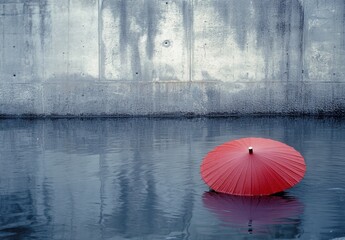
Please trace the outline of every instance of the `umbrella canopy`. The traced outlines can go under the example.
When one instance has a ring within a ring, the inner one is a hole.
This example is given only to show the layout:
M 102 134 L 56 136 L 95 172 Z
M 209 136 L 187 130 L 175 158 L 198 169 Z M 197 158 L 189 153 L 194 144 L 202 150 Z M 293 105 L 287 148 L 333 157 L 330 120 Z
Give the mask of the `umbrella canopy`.
M 206 155 L 201 164 L 201 175 L 206 184 L 212 189 L 218 192 L 244 196 L 251 196 L 268 195 L 283 191 L 297 184 L 304 176 L 306 169 L 305 161 L 301 154 L 291 147 L 283 143 L 274 140 L 262 138 L 254 138 L 244 138 L 227 142 L 217 147 Z
M 213 192 L 205 192 L 203 195 L 203 205 L 218 217 L 224 224 L 239 228 L 245 228 L 249 233 L 261 232 L 265 232 L 270 226 L 274 225 L 295 224 L 300 214 L 302 214 L 304 207 L 298 200 L 292 197 L 284 196 L 258 196 L 254 197 L 242 196 L 237 196 Z

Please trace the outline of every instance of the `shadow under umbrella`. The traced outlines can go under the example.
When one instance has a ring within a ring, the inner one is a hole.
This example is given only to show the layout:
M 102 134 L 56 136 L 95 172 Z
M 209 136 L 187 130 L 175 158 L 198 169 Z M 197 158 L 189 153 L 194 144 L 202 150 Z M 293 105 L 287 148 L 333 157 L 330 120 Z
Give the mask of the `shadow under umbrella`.
M 304 206 L 296 198 L 282 194 L 277 195 L 249 197 L 250 196 L 237 196 L 214 192 L 206 192 L 202 195 L 203 205 L 219 218 L 225 225 L 234 227 L 242 230 L 245 229 L 249 234 L 260 233 L 266 233 L 271 231 L 271 229 L 279 225 L 280 229 L 284 225 L 289 225 L 296 229 L 292 231 L 293 235 L 297 235 L 298 231 L 297 229 L 300 222 L 299 215 L 303 214 Z

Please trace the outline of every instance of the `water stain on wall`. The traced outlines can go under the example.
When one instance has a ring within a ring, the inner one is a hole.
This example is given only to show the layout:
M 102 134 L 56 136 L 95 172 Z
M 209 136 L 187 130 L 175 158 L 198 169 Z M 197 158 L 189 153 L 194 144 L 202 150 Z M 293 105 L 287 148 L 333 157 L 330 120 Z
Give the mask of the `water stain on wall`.
M 246 51 L 246 45 L 251 44 L 248 39 L 249 35 L 255 34 L 257 47 L 262 49 L 265 61 L 265 78 L 270 80 L 275 79 L 286 80 L 290 80 L 291 65 L 297 66 L 302 66 L 303 44 L 304 20 L 304 12 L 302 4 L 299 0 L 277 1 L 271 1 L 267 0 L 257 1 L 250 0 L 240 1 L 230 0 L 232 1 L 219 0 L 213 2 L 213 6 L 225 26 L 227 37 L 233 36 L 237 44 L 242 51 Z M 279 74 L 277 75 L 268 69 L 279 66 Z M 295 51 L 299 51 L 297 59 L 291 59 L 290 55 L 295 55 Z M 301 70 L 298 74 L 293 72 L 293 77 L 300 78 Z M 275 56 L 271 56 L 278 52 L 279 54 Z
M 119 40 L 121 59 L 122 64 L 130 64 L 133 73 L 131 78 L 134 80 L 140 80 L 149 78 L 150 74 L 149 70 L 142 67 L 146 61 L 152 60 L 155 47 L 155 37 L 157 33 L 160 16 L 160 13 L 157 8 L 156 1 L 134 1 L 122 0 L 114 3 L 108 3 L 115 6 L 111 8 L 114 12 L 114 17 L 119 16 L 120 22 L 120 33 Z M 146 44 L 145 48 L 146 54 L 146 59 L 140 59 L 142 58 L 139 47 L 141 46 L 139 41 L 144 35 L 146 38 Z

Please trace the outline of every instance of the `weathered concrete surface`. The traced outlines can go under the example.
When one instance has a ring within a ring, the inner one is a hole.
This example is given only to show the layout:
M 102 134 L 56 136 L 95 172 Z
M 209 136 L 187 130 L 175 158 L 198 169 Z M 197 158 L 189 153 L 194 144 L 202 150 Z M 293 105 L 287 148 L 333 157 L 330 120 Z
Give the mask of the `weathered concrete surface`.
M 261 0 L 165 0 L 33 0 L 5 0 L 0 2 L 0 115 L 16 115 L 20 114 L 55 115 L 179 114 L 183 113 L 206 114 L 218 113 L 233 114 L 264 113 L 345 114 L 345 2 L 341 0 Z

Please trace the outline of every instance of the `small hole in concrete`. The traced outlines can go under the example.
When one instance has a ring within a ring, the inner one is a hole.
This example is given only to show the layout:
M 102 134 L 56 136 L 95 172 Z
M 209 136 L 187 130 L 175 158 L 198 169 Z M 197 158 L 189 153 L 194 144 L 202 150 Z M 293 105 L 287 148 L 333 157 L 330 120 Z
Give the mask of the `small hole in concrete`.
M 16 77 L 16 74 L 13 74 L 13 77 Z
M 168 2 L 165 3 L 168 4 Z
M 171 45 L 170 41 L 169 40 L 165 40 L 164 42 L 163 40 L 163 46 L 168 47 Z
M 136 72 L 136 75 L 138 75 L 138 72 Z
M 15 46 L 12 47 L 15 48 Z

